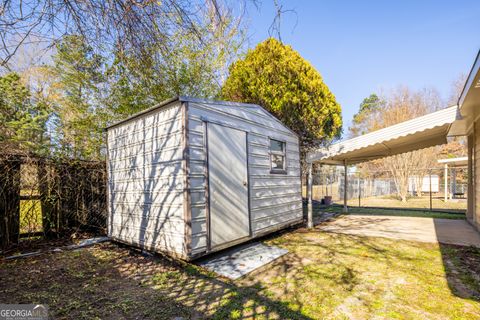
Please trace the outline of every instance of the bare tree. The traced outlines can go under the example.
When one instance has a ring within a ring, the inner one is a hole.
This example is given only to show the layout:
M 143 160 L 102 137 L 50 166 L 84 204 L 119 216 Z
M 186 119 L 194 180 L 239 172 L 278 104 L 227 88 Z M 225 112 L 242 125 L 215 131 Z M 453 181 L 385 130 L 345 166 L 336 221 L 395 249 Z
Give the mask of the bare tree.
M 292 9 L 285 9 L 282 4 L 280 4 L 278 0 L 273 0 L 273 1 L 275 8 L 275 16 L 269 28 L 269 36 L 276 36 L 279 41 L 282 42 L 281 33 L 281 22 L 284 14 L 288 14 L 289 13 L 294 15 L 296 19 L 294 24 L 293 29 L 295 29 L 298 23 L 298 17 L 296 11 Z
M 0 7 L 0 67 L 12 70 L 11 60 L 18 52 L 23 45 L 40 44 L 46 49 L 51 48 L 65 35 L 76 34 L 83 36 L 95 49 L 111 52 L 117 50 L 142 57 L 147 56 L 152 45 L 155 44 L 165 56 L 173 50 L 170 39 L 179 36 L 179 31 L 196 36 L 198 48 L 211 44 L 213 39 L 223 48 L 228 48 L 228 44 L 223 41 L 241 28 L 244 6 L 240 6 L 235 13 L 226 3 L 215 0 L 196 1 L 190 0 L 167 0 L 159 2 L 155 1 L 105 0 L 69 1 L 57 0 L 35 0 L 19 1 L 3 0 Z M 215 29 L 207 35 L 198 30 L 213 25 Z
M 462 73 L 458 75 L 458 76 L 453 82 L 452 80 L 451 88 L 450 97 L 449 95 L 448 104 L 451 105 L 456 105 L 465 85 L 467 79 L 467 75 L 464 73 Z
M 415 118 L 430 112 L 440 109 L 442 105 L 440 95 L 434 89 L 425 89 L 415 92 L 406 87 L 400 87 L 390 92 L 380 94 L 381 103 L 378 106 L 380 109 L 368 114 L 368 118 L 362 120 L 368 127 L 368 131 L 373 131 Z M 403 201 L 407 201 L 409 180 L 413 178 L 416 186 L 416 190 L 421 190 L 421 186 L 424 175 L 428 173 L 428 168 L 434 165 L 435 157 L 431 156 L 432 152 L 436 154 L 436 151 L 431 149 L 425 149 L 392 156 L 364 164 L 360 167 L 362 171 L 387 171 L 391 173 L 397 190 L 398 197 Z
M 462 74 L 453 83 L 448 103 L 444 103 L 437 91 L 433 89 L 425 89 L 415 92 L 406 87 L 401 87 L 389 92 L 383 92 L 378 96 L 372 95 L 364 100 L 360 106 L 360 111 L 356 115 L 350 133 L 354 136 L 358 135 L 358 131 L 370 132 L 432 112 L 456 104 L 465 84 L 466 76 Z M 429 170 L 437 165 L 436 160 L 442 157 L 457 157 L 466 155 L 466 143 L 463 137 L 450 138 L 447 144 L 393 156 L 361 164 L 357 167 L 365 174 L 372 172 L 377 176 L 383 176 L 385 171 L 391 173 L 397 189 L 397 195 L 403 201 L 407 200 L 409 183 L 413 183 L 418 197 L 422 195 L 423 177 L 429 174 Z
M 445 158 L 467 156 L 467 142 L 466 137 L 462 136 L 457 137 L 450 137 L 448 144 L 441 146 L 439 152 L 439 156 Z M 467 74 L 461 73 L 453 82 L 452 80 L 450 95 L 448 99 L 448 105 L 452 106 L 457 104 L 466 82 L 467 78 Z

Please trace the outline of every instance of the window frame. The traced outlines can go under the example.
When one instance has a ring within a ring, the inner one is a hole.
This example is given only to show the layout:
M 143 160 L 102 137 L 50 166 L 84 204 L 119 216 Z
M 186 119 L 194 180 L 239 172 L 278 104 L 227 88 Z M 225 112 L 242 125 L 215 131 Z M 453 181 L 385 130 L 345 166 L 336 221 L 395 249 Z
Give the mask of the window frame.
M 271 137 L 269 137 L 269 147 L 268 145 L 269 151 L 270 172 L 270 174 L 281 174 L 286 175 L 287 173 L 287 156 L 286 149 L 287 143 L 285 140 L 277 138 Z M 277 169 L 272 167 L 272 156 L 274 155 L 279 155 L 283 157 L 283 168 L 281 169 Z M 273 151 L 272 148 L 271 144 L 272 140 L 282 143 L 283 147 L 283 152 L 277 151 Z

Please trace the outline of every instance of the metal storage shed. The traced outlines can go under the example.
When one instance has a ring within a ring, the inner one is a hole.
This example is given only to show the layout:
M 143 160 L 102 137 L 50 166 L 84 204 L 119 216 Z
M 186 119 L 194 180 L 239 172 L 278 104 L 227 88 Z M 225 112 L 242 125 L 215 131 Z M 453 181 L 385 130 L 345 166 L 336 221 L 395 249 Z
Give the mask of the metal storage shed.
M 108 235 L 115 240 L 148 249 L 167 253 L 187 260 L 201 256 L 303 221 L 298 136 L 258 105 L 179 97 L 164 102 L 107 128 L 108 212 Z

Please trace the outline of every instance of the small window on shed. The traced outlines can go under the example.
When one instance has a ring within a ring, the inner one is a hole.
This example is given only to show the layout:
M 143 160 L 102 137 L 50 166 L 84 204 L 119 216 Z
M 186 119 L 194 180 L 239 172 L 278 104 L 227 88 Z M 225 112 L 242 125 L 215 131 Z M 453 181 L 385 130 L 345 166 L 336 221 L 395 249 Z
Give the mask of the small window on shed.
M 271 169 L 271 173 L 286 173 L 286 156 L 285 150 L 286 144 L 285 142 L 273 139 L 270 139 L 270 153 Z

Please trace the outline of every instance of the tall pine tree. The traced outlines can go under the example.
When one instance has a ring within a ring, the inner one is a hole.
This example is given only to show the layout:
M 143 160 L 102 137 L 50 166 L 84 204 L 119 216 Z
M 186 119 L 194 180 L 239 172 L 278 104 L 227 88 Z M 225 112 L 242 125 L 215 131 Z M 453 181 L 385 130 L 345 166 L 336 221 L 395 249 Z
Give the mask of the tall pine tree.
M 82 159 L 101 159 L 102 131 L 105 124 L 104 112 L 101 102 L 100 92 L 103 81 L 103 58 L 94 52 L 92 47 L 86 44 L 85 40 L 80 36 L 65 36 L 57 47 L 57 52 L 54 58 L 54 69 L 57 79 L 56 87 L 59 92 L 59 97 L 56 104 L 56 122 L 58 146 L 62 155 Z

